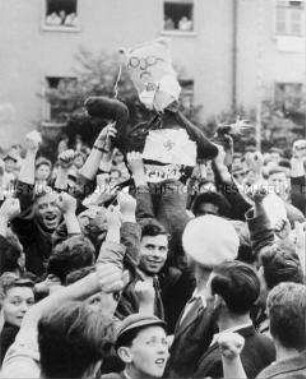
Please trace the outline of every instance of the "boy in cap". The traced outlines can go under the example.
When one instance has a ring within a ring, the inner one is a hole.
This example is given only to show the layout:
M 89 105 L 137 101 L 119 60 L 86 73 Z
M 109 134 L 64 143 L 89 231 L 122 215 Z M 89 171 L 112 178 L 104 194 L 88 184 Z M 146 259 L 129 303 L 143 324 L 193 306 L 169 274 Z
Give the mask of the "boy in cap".
M 118 331 L 116 343 L 116 350 L 119 357 L 125 365 L 124 370 L 120 373 L 112 373 L 101 376 L 101 379 L 120 379 L 161 378 L 163 374 L 169 356 L 167 338 L 165 330 L 165 322 L 155 316 L 138 313 L 129 316 L 123 321 Z

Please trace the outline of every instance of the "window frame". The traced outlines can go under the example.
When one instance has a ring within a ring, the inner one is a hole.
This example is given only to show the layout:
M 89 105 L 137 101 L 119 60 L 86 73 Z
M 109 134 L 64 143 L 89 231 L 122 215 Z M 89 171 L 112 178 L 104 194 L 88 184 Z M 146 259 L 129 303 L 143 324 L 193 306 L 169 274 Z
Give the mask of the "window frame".
M 49 0 L 45 0 L 43 1 L 42 22 L 42 30 L 46 32 L 55 32 L 74 33 L 79 32 L 81 31 L 80 24 L 80 0 L 75 0 L 76 4 L 76 13 L 78 20 L 77 25 L 73 26 L 61 25 L 48 25 L 46 22 L 47 17 L 47 13 L 48 1 L 51 1 Z
M 301 106 L 303 99 L 303 95 L 305 86 L 304 83 L 300 82 L 292 82 L 288 81 L 284 82 L 276 81 L 274 83 L 274 100 L 275 104 L 279 104 L 279 106 L 283 108 L 286 112 L 291 110 L 286 106 L 285 98 L 286 94 L 286 88 L 282 89 L 278 87 L 282 86 L 286 87 L 287 86 L 296 86 L 296 90 L 294 92 L 298 95 L 299 93 L 299 96 L 291 96 L 292 101 L 293 100 L 297 100 L 300 102 L 299 106 Z M 283 91 L 285 96 L 284 95 L 284 99 L 277 98 L 277 92 L 279 91 Z M 287 96 L 290 95 L 287 91 Z
M 190 37 L 196 36 L 197 32 L 196 12 L 197 8 L 197 0 L 187 0 L 183 2 L 179 0 L 161 0 L 161 18 L 162 22 L 161 29 L 161 33 L 162 35 Z M 170 29 L 168 30 L 164 28 L 165 20 L 165 3 L 183 3 L 185 2 L 186 4 L 190 3 L 192 7 L 192 20 L 191 18 L 192 24 L 192 29 L 188 31 L 181 30 L 177 29 Z
M 77 83 L 77 78 L 78 77 L 66 75 L 68 76 L 61 76 L 47 75 L 44 77 L 43 96 L 44 101 L 43 108 L 43 122 L 44 124 L 61 126 L 62 125 L 66 125 L 66 121 L 57 120 L 51 117 L 52 110 L 52 106 L 46 95 L 48 90 L 54 88 L 49 85 L 49 81 L 50 79 L 67 80 L 76 81 Z M 59 87 L 53 87 L 56 89 Z
M 275 6 L 274 29 L 274 33 L 277 38 L 305 38 L 305 8 L 306 4 L 305 0 L 275 0 Z M 300 28 L 300 33 L 292 33 L 294 22 L 293 24 L 293 19 L 292 15 L 293 15 L 295 9 L 300 10 L 300 20 L 299 24 Z M 284 33 L 279 31 L 278 26 L 279 17 L 278 16 L 278 11 L 283 8 L 285 17 L 284 18 L 285 29 L 286 29 Z M 293 3 L 299 3 L 300 5 L 296 4 L 296 6 L 293 5 Z

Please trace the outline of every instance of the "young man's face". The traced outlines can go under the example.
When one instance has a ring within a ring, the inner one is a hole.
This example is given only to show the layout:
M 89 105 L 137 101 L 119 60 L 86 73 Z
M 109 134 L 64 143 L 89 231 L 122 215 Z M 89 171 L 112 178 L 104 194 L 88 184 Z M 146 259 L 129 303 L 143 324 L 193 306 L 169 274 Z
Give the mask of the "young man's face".
M 155 236 L 144 236 L 141 241 L 140 246 L 140 268 L 145 272 L 149 274 L 154 275 L 160 272 L 160 271 L 164 265 L 167 258 L 168 248 L 168 240 L 167 235 L 163 234 Z
M 14 160 L 10 158 L 6 158 L 8 159 L 5 159 L 5 171 L 8 173 L 14 172 L 16 170 L 17 166 L 17 162 Z
M 34 294 L 32 288 L 24 287 L 19 287 L 17 286 L 9 289 L 3 302 L 3 310 L 5 321 L 13 325 L 20 327 L 25 314 L 34 303 Z
M 40 165 L 36 170 L 36 179 L 39 180 L 47 180 L 49 177 L 51 173 L 50 167 L 47 165 Z
M 46 229 L 50 231 L 54 231 L 58 226 L 61 220 L 62 214 L 60 210 L 57 205 L 57 194 L 49 193 L 37 199 L 36 204 L 37 208 L 36 209 L 36 214 Z
M 132 364 L 137 371 L 144 377 L 150 376 L 151 377 L 158 378 L 162 377 L 167 361 L 169 355 L 166 334 L 163 328 L 159 326 L 151 326 L 139 332 L 137 336 L 134 340 L 131 347 L 129 348 L 131 356 Z
M 269 176 L 268 183 L 270 187 L 271 185 L 274 189 L 275 193 L 281 196 L 286 194 L 289 188 L 290 184 L 290 182 L 284 172 L 278 172 L 280 173 L 275 173 Z

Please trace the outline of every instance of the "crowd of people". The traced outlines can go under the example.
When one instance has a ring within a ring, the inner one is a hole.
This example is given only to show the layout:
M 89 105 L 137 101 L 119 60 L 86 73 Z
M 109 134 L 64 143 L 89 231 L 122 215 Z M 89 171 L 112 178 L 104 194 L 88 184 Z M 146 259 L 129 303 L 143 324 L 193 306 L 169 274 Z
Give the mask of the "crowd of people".
M 165 17 L 164 24 L 164 30 L 170 31 L 171 30 L 188 31 L 192 31 L 193 29 L 193 21 L 186 16 L 182 16 L 177 23 L 177 25 L 171 17 Z
M 213 143 L 217 153 L 212 159 L 200 159 L 190 175 L 180 180 L 168 179 L 156 184 L 148 181 L 145 162 L 140 152 L 132 151 L 122 154 L 114 145 L 117 133 L 116 125 L 110 124 L 101 130 L 92 147 L 85 146 L 78 135 L 73 149 L 69 148 L 65 138 L 59 143 L 57 159 L 54 164 L 40 153 L 41 137 L 35 130 L 27 135 L 23 146 L 13 146 L 3 158 L 0 165 L 1 202 L 0 211 L 0 361 L 2 378 L 91 378 L 114 379 L 167 378 L 297 378 L 306 378 L 306 289 L 305 284 L 306 140 L 294 141 L 290 158 L 274 147 L 264 155 L 251 145 L 242 153 L 236 153 L 230 131 Z
M 78 18 L 76 13 L 72 12 L 67 14 L 65 10 L 61 10 L 57 12 L 55 11 L 51 13 L 46 16 L 46 25 L 51 26 L 59 26 L 74 27 L 78 25 Z

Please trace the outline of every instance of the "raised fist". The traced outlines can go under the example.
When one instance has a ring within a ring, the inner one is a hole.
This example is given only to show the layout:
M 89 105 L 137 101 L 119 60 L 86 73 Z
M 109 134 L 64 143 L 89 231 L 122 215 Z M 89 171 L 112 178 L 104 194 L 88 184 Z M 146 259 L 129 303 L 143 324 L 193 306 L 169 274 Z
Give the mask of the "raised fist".
M 218 339 L 219 348 L 221 353 L 224 358 L 231 360 L 236 358 L 239 357 L 244 346 L 244 338 L 237 333 L 233 333 L 229 332 L 227 333 L 221 333 Z
M 97 265 L 96 269 L 96 273 L 100 288 L 102 292 L 109 293 L 120 291 L 123 289 L 126 284 L 126 280 L 125 275 L 120 268 L 118 268 L 115 264 L 107 263 L 102 263 Z
M 152 304 L 154 302 L 155 298 L 155 291 L 152 283 L 147 281 L 138 281 L 135 285 L 135 292 L 138 298 L 139 302 L 143 304 L 146 303 Z
M 77 206 L 77 200 L 73 197 L 67 193 L 63 192 L 58 196 L 57 203 L 58 208 L 65 214 L 69 213 L 73 213 L 75 214 Z
M 127 154 L 127 158 L 128 164 L 133 174 L 140 172 L 142 173 L 143 172 L 144 174 L 144 165 L 143 161 L 142 154 L 138 152 L 133 151 Z
M 111 149 L 111 139 L 116 137 L 117 133 L 117 131 L 115 127 L 115 123 L 110 123 L 105 127 L 103 128 L 95 142 L 94 146 L 100 149 L 104 149 L 108 153 Z
M 106 216 L 107 220 L 108 229 L 115 228 L 113 227 L 118 228 L 120 229 L 121 225 L 121 215 L 120 211 L 118 207 L 110 206 L 107 210 Z
M 63 151 L 58 157 L 58 160 L 61 168 L 64 169 L 69 169 L 73 164 L 75 157 L 75 151 L 71 149 Z
M 261 187 L 257 189 L 252 196 L 253 199 L 256 204 L 261 204 L 264 199 L 268 194 L 267 188 Z
M 20 203 L 18 199 L 14 198 L 7 198 L 3 203 L 0 209 L 0 217 L 2 217 L 9 221 L 10 220 L 11 220 L 15 217 L 20 213 Z
M 123 218 L 135 218 L 136 207 L 137 203 L 136 204 L 136 199 L 127 193 L 121 191 L 118 195 L 117 199 L 121 214 Z
M 25 146 L 26 150 L 29 151 L 37 151 L 42 141 L 42 138 L 40 133 L 36 131 L 32 131 L 26 135 Z

